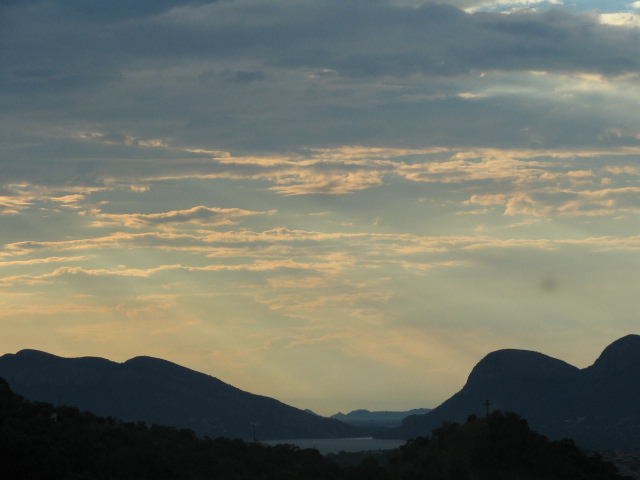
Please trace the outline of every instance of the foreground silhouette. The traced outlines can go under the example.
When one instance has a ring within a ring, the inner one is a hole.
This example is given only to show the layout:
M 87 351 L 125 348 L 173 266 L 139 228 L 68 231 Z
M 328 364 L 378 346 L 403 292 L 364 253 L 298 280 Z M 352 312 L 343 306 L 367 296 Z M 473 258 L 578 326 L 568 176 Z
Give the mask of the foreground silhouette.
M 0 463 L 4 478 L 60 480 L 122 480 L 225 479 L 392 480 L 519 480 L 621 480 L 614 466 L 598 457 L 586 455 L 570 441 L 551 442 L 529 429 L 526 421 L 514 414 L 495 412 L 487 419 L 470 418 L 465 424 L 447 424 L 433 432 L 431 437 L 418 437 L 379 460 L 366 455 L 355 465 L 343 467 L 313 449 L 303 449 L 290 445 L 267 446 L 235 439 L 198 437 L 190 430 L 103 418 L 73 407 L 55 407 L 49 403 L 31 402 L 12 392 L 6 380 L 0 378 Z M 334 459 L 339 462 L 342 455 L 335 455 Z
M 395 471 L 395 478 L 403 479 L 456 480 L 511 480 L 516 479 L 539 480 L 600 479 L 614 479 L 631 478 L 618 475 L 615 466 L 605 461 L 597 454 L 589 455 L 578 448 L 572 440 L 549 441 L 546 437 L 530 429 L 526 420 L 514 413 L 495 411 L 488 418 L 478 419 L 472 415 L 465 424 L 449 423 L 433 431 L 431 437 L 419 437 L 409 441 L 394 454 L 390 461 Z

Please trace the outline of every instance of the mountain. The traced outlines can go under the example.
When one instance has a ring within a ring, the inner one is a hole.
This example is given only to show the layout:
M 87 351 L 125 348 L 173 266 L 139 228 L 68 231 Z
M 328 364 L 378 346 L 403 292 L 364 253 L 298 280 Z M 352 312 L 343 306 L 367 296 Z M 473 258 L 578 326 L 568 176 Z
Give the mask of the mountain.
M 339 413 L 333 415 L 329 417 L 351 425 L 365 427 L 394 427 L 399 426 L 404 418 L 410 415 L 416 415 L 428 413 L 431 409 L 422 408 L 406 411 L 376 411 L 372 412 L 364 409 L 355 410 L 347 414 Z
M 247 443 L 239 439 L 198 437 L 188 430 L 129 422 L 120 422 L 67 406 L 56 407 L 43 402 L 30 402 L 12 392 L 6 380 L 0 378 L 0 454 L 3 478 L 12 479 L 82 480 L 168 479 L 197 480 L 212 478 L 219 480 L 291 479 L 318 480 L 375 480 L 408 479 L 453 480 L 467 479 L 484 480 L 515 479 L 540 480 L 634 480 L 616 473 L 616 467 L 598 455 L 589 455 L 568 441 L 552 442 L 529 428 L 526 421 L 514 414 L 493 413 L 486 419 L 473 419 L 463 425 L 451 425 L 436 430 L 431 438 L 420 437 L 393 451 L 363 452 L 345 452 L 324 456 L 316 449 L 302 449 L 290 444 L 270 446 L 260 442 Z
M 534 429 L 552 438 L 570 437 L 583 446 L 594 448 L 640 449 L 640 335 L 628 335 L 610 344 L 591 367 L 579 369 L 562 361 L 537 352 L 511 349 L 495 351 L 487 355 L 472 369 L 464 388 L 427 414 L 407 417 L 398 428 L 392 430 L 386 435 L 398 438 L 410 438 L 427 434 L 445 422 L 463 422 L 470 414 L 485 417 L 488 409 L 515 412 L 528 420 Z
M 260 439 L 347 437 L 359 436 L 359 429 L 338 421 L 317 416 L 284 404 L 274 399 L 245 392 L 209 375 L 203 374 L 164 360 L 145 356 L 133 358 L 121 364 L 97 357 L 65 358 L 34 350 L 23 350 L 15 354 L 6 354 L 0 357 L 0 376 L 7 380 L 13 390 L 31 400 L 70 405 L 104 416 L 114 417 L 126 421 L 144 421 L 150 424 L 160 424 L 192 429 L 200 435 L 212 437 L 240 437 L 250 439 L 255 435 Z

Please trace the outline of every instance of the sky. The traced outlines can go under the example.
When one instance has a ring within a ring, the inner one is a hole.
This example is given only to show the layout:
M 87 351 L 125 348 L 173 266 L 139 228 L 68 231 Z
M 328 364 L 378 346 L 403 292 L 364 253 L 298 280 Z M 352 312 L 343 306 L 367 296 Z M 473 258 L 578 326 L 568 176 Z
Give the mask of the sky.
M 237 387 L 325 415 L 357 409 L 382 410 L 432 409 L 462 388 L 473 366 L 489 352 L 507 347 L 538 351 L 582 368 L 589 366 L 610 342 L 637 331 L 640 293 L 640 4 L 617 0 L 531 1 L 453 0 L 440 4 L 409 0 L 155 0 L 0 0 L 0 354 L 32 348 L 65 357 L 98 356 L 121 362 L 138 355 L 156 356 L 211 375 Z

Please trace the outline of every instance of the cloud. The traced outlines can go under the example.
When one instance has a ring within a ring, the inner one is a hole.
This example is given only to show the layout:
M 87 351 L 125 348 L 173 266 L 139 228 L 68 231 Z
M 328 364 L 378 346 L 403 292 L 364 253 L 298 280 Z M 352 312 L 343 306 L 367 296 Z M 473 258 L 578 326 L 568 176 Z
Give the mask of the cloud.
M 62 267 L 47 273 L 39 275 L 16 275 L 0 278 L 0 284 L 10 286 L 23 284 L 28 285 L 42 285 L 54 282 L 56 278 L 75 277 L 98 277 L 107 275 L 111 276 L 128 277 L 148 277 L 158 272 L 170 269 L 180 268 L 180 266 L 162 266 L 150 269 L 121 269 L 117 270 L 97 269 L 88 270 L 81 267 Z
M 308 312 L 324 310 L 328 308 L 354 307 L 355 306 L 361 307 L 366 305 L 369 306 L 374 303 L 383 303 L 389 300 L 393 295 L 389 293 L 375 292 L 368 292 L 364 293 L 342 294 L 327 296 L 318 296 L 311 300 L 307 296 L 303 296 L 298 294 L 280 295 L 263 302 L 272 310 L 279 310 L 294 311 L 303 310 Z
M 225 56 L 229 54 L 249 58 L 259 54 L 270 63 L 278 66 L 324 68 L 349 76 L 409 75 L 415 73 L 450 76 L 488 70 L 590 71 L 611 74 L 637 70 L 638 62 L 634 54 L 636 33 L 608 28 L 589 15 L 574 15 L 558 10 L 539 13 L 534 11 L 518 12 L 508 15 L 485 12 L 468 14 L 450 5 L 428 3 L 416 8 L 390 6 L 383 3 L 341 3 L 318 1 L 312 2 L 272 2 L 268 8 L 247 3 L 236 6 L 221 4 L 205 6 L 197 17 L 188 9 L 176 10 L 156 26 L 158 35 L 152 36 L 154 49 L 166 49 L 166 41 L 158 34 L 173 30 L 181 41 L 185 52 L 197 55 Z M 149 42 L 135 44 L 141 54 L 140 47 L 152 48 Z
M 59 15 L 75 21 L 86 21 L 100 23 L 108 23 L 125 21 L 133 19 L 155 16 L 172 9 L 192 5 L 200 5 L 210 3 L 218 0 L 156 0 L 152 2 L 137 2 L 133 4 L 126 0 L 112 0 L 107 3 L 97 0 L 57 0 L 53 1 L 39 0 L 3 0 L 0 7 L 6 7 L 27 6 L 32 12 L 48 11 L 52 15 Z
M 0 303 L 0 317 L 20 317 L 38 315 L 54 316 L 62 314 L 103 314 L 108 313 L 112 310 L 106 306 L 95 306 L 69 303 L 59 304 L 12 304 Z
M 181 169 L 166 163 L 166 171 L 161 164 L 145 178 L 138 181 L 159 186 L 168 181 L 192 179 L 209 180 L 222 180 L 266 182 L 265 188 L 284 197 L 317 194 L 345 195 L 374 188 L 378 189 L 398 181 L 441 185 L 446 189 L 463 187 L 467 197 L 458 199 L 457 213 L 491 214 L 495 209 L 467 210 L 470 205 L 503 206 L 506 215 L 527 215 L 536 217 L 611 216 L 637 212 L 634 183 L 639 171 L 634 162 L 639 148 L 542 150 L 528 149 L 410 149 L 376 148 L 352 146 L 348 148 L 312 149 L 293 155 L 245 156 L 221 155 L 213 159 L 181 162 Z M 49 203 L 60 204 L 92 220 L 95 227 L 110 228 L 118 227 L 176 229 L 194 225 L 207 226 L 231 226 L 252 221 L 255 217 L 276 214 L 276 210 L 267 211 L 200 206 L 157 213 L 107 213 L 102 205 L 95 204 L 90 197 L 98 192 L 123 187 L 116 183 L 113 187 L 91 188 L 86 194 L 72 193 L 61 196 L 55 187 L 12 186 L 16 199 L 5 204 L 13 205 L 17 212 L 49 207 Z M 118 241 L 159 241 L 161 237 L 128 237 L 121 233 L 109 239 L 118 247 Z M 216 256 L 235 255 L 233 250 L 221 248 L 209 255 Z M 177 237 L 163 237 L 165 248 L 175 241 L 178 245 L 183 239 Z M 371 217 L 374 224 L 389 217 L 376 211 Z M 66 187 L 75 192 L 83 187 Z M 605 199 L 596 192 L 608 192 Z
M 624 12 L 626 13 L 617 13 L 601 14 L 599 18 L 601 23 L 606 25 L 625 26 L 623 27 L 635 28 L 640 26 L 640 15 L 633 13 Z
M 344 268 L 346 262 L 302 262 L 285 258 L 273 260 L 263 260 L 259 259 L 249 264 L 213 264 L 201 266 L 189 266 L 177 264 L 173 265 L 162 265 L 151 268 L 128 268 L 124 267 L 116 269 L 86 269 L 82 267 L 60 267 L 50 272 L 38 275 L 11 275 L 0 278 L 0 284 L 6 286 L 23 285 L 43 285 L 52 283 L 59 279 L 82 277 L 86 279 L 104 277 L 119 277 L 148 278 L 169 271 L 200 272 L 269 272 L 283 270 L 298 271 L 302 272 L 311 271 L 330 273 L 336 273 Z
M 254 212 L 236 208 L 226 209 L 198 206 L 190 209 L 153 214 L 110 214 L 99 212 L 92 212 L 92 216 L 107 219 L 95 221 L 91 224 L 95 226 L 116 225 L 120 224 L 131 227 L 140 228 L 146 226 L 163 226 L 188 223 L 192 223 L 211 226 L 218 225 L 236 225 L 238 222 L 234 220 L 241 217 L 265 214 L 265 212 Z
M 78 203 L 82 201 L 86 198 L 86 195 L 78 194 L 73 194 L 67 195 L 61 197 L 51 198 L 51 201 L 59 202 L 65 206 L 70 206 L 74 207 Z
M 239 84 L 244 85 L 264 80 L 267 77 L 263 71 L 243 71 L 245 70 L 232 71 L 226 70 L 220 74 L 225 81 L 226 82 Z M 204 78 L 201 74 L 201 79 L 206 79 L 207 75 L 205 74 Z
M 115 282 L 131 278 L 142 295 L 150 287 L 149 295 L 160 285 L 181 282 L 174 287 L 181 293 L 186 287 L 192 295 L 201 291 L 195 284 L 207 277 L 207 286 L 232 275 L 245 275 L 239 285 L 249 281 L 260 293 L 260 303 L 282 311 L 305 311 L 305 315 L 327 308 L 369 308 L 366 302 L 382 302 L 394 295 L 395 287 L 378 288 L 373 280 L 406 275 L 418 275 L 437 270 L 464 268 L 476 269 L 485 256 L 482 251 L 502 252 L 517 249 L 523 251 L 574 251 L 579 248 L 589 252 L 608 250 L 633 251 L 639 248 L 640 243 L 635 236 L 606 236 L 583 238 L 500 237 L 481 234 L 465 236 L 366 233 L 356 234 L 279 229 L 259 232 L 244 229 L 236 232 L 201 231 L 188 234 L 159 233 L 131 234 L 120 233 L 105 237 L 71 241 L 21 242 L 7 245 L 7 251 L 19 254 L 52 251 L 89 250 L 94 258 L 118 258 L 119 252 L 140 251 L 131 258 L 155 259 L 152 267 L 120 265 L 116 268 L 97 268 L 89 266 L 86 256 L 61 257 L 57 256 L 2 262 L 0 266 L 8 268 L 30 266 L 41 271 L 30 273 L 8 271 L 0 280 L 5 287 L 71 285 L 104 293 L 106 288 L 116 288 Z M 542 216 L 552 211 L 559 217 L 585 216 L 589 217 L 623 211 L 631 212 L 634 207 L 625 205 L 627 195 L 638 196 L 639 189 L 593 191 L 590 195 L 575 196 L 561 204 L 547 203 L 534 196 L 527 198 L 512 196 L 474 197 L 473 203 L 503 206 L 507 215 L 526 213 Z M 190 263 L 162 264 L 166 255 L 159 252 L 172 251 L 175 259 L 180 252 L 189 253 Z M 75 263 L 76 265 L 44 270 L 50 263 Z M 511 229 L 532 224 L 527 221 L 504 226 Z M 121 286 L 121 295 L 127 295 L 131 288 L 128 283 Z M 361 274 L 369 283 L 355 286 Z M 108 283 L 97 283 L 102 279 Z
M 27 260 L 0 261 L 0 267 L 12 266 L 23 265 L 21 266 L 36 265 L 45 264 L 49 263 L 70 262 L 74 262 L 86 260 L 90 257 L 84 256 L 74 256 L 72 257 L 58 257 L 38 258 Z
M 143 2 L 140 6 L 124 8 L 124 1 L 105 8 L 101 2 L 16 2 L 10 9 L 11 27 L 3 32 L 4 51 L 8 52 L 0 64 L 0 97 L 5 115 L 13 114 L 3 128 L 17 152 L 29 164 L 3 171 L 5 180 L 26 172 L 34 183 L 89 181 L 109 175 L 122 178 L 118 159 L 125 160 L 135 181 L 137 171 L 149 171 L 130 164 L 140 158 L 139 146 L 124 139 L 166 139 L 171 136 L 192 148 L 237 149 L 312 146 L 356 143 L 380 137 L 384 121 L 386 139 L 417 138 L 433 130 L 432 145 L 443 142 L 449 129 L 441 120 L 454 114 L 460 128 L 477 117 L 497 123 L 502 114 L 506 138 L 520 139 L 520 109 L 544 115 L 531 105 L 500 101 L 506 91 L 482 92 L 468 82 L 501 72 L 520 73 L 527 78 L 532 70 L 565 75 L 588 72 L 611 76 L 638 72 L 637 31 L 601 24 L 594 17 L 557 10 L 506 15 L 494 12 L 467 13 L 451 5 L 427 3 L 417 8 L 377 2 L 289 1 L 259 2 Z M 71 130 L 90 127 L 102 136 L 103 146 L 70 139 Z M 589 124 L 583 115 L 555 112 Z M 476 133 L 469 141 L 476 144 L 483 138 Z M 415 133 L 400 127 L 413 124 Z M 402 82 L 389 82 L 390 77 L 403 78 Z M 152 163 L 163 165 L 162 157 Z M 88 18 L 105 18 L 102 23 Z M 51 120 L 57 129 L 47 128 Z
M 489 194 L 473 195 L 469 200 L 469 204 L 490 205 L 500 205 L 505 207 L 504 215 L 530 215 L 536 217 L 556 216 L 561 217 L 574 217 L 613 216 L 630 213 L 635 214 L 640 213 L 639 201 L 640 197 L 640 187 L 627 187 L 622 188 L 578 191 L 570 190 L 535 190 L 528 192 L 516 192 L 506 195 L 502 194 L 494 195 Z
M 6 196 L 4 197 L 0 197 L 0 215 L 14 215 L 19 213 L 23 209 L 27 208 L 31 205 L 30 201 L 24 198 L 15 198 Z

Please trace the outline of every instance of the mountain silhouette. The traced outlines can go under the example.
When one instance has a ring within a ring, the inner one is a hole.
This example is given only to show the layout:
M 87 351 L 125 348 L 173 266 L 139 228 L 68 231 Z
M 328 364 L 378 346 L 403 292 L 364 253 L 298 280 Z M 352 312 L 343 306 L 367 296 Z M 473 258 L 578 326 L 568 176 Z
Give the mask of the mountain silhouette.
M 430 409 L 420 408 L 407 411 L 371 411 L 364 409 L 355 410 L 345 414 L 340 412 L 329 417 L 351 425 L 365 427 L 394 427 L 400 425 L 403 419 L 410 415 L 415 415 L 424 414 L 430 411 Z
M 157 358 L 142 356 L 120 363 L 97 357 L 65 358 L 34 350 L 23 350 L 15 354 L 6 354 L 0 357 L 0 376 L 7 380 L 14 391 L 30 400 L 75 406 L 102 416 L 110 416 L 126 421 L 143 421 L 149 424 L 160 424 L 192 429 L 202 436 L 254 438 L 254 430 L 258 439 L 347 437 L 359 436 L 360 432 L 357 428 L 335 420 L 313 415 L 270 398 L 245 392 L 211 376 Z
M 411 438 L 421 435 L 427 435 L 445 422 L 463 422 L 469 415 L 486 416 L 487 412 L 497 410 L 515 412 L 528 420 L 533 428 L 553 438 L 572 438 L 581 445 L 594 448 L 640 449 L 640 335 L 628 335 L 610 344 L 591 367 L 579 369 L 562 361 L 537 352 L 512 349 L 500 350 L 488 354 L 472 369 L 464 388 L 427 414 L 408 416 L 398 428 L 390 430 L 387 435 L 398 438 Z

